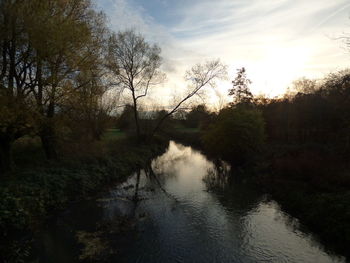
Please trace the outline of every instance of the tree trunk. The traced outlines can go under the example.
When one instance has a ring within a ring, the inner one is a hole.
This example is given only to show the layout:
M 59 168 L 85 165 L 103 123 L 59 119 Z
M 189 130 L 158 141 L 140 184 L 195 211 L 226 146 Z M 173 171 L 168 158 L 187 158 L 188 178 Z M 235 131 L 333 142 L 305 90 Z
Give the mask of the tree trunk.
M 135 193 L 133 199 L 133 200 L 136 204 L 139 200 L 138 196 L 139 192 L 139 190 L 140 176 L 141 172 L 139 168 L 137 171 L 137 175 L 135 187 Z
M 49 160 L 53 160 L 58 158 L 57 150 L 57 146 L 55 128 L 55 122 L 53 118 L 54 118 L 55 110 L 55 103 L 53 98 L 51 98 L 51 100 L 48 106 L 48 107 L 45 120 L 43 121 L 40 133 L 40 136 L 43 148 L 47 159 Z
M 134 99 L 134 104 L 133 111 L 134 109 L 134 114 L 136 129 L 137 139 L 139 143 L 140 141 L 140 131 L 139 120 L 137 106 L 137 102 L 135 98 Z
M 10 140 L 6 138 L 2 139 L 0 139 L 0 174 L 3 174 L 7 172 L 11 171 L 12 167 L 12 152 L 11 154 L 12 146 L 13 142 Z
M 54 129 L 51 125 L 47 124 L 42 128 L 40 135 L 41 140 L 44 151 L 47 159 L 51 160 L 56 159 L 58 158 L 56 147 L 56 139 Z

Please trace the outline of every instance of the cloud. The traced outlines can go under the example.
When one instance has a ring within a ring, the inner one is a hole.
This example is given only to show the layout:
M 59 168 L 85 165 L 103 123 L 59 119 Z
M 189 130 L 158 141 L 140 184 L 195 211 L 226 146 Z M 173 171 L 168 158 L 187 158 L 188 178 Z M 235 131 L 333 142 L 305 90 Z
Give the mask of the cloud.
M 342 43 L 334 40 L 331 36 L 340 36 L 344 30 L 350 29 L 348 17 L 350 12 L 350 5 L 347 0 L 244 0 L 179 0 L 175 1 L 169 0 L 103 0 L 100 4 L 110 18 L 112 28 L 118 30 L 132 27 L 145 34 L 148 41 L 160 43 L 163 51 L 164 61 L 163 69 L 168 73 L 168 82 L 158 91 L 163 95 L 184 86 L 182 77 L 185 70 L 194 64 L 207 59 L 219 57 L 230 66 L 231 80 L 236 68 L 245 66 L 249 77 L 253 82 L 252 89 L 254 93 L 266 93 L 272 95 L 276 95 L 283 92 L 294 79 L 304 76 L 309 77 L 319 77 L 328 72 L 346 67 L 350 59 L 341 47 Z M 231 83 L 220 83 L 221 93 L 225 93 Z

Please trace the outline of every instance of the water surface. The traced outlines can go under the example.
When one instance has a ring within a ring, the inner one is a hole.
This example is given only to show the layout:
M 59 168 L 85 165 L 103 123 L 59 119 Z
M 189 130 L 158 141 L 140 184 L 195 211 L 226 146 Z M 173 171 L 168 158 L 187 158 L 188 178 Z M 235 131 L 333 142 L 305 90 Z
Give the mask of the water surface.
M 197 151 L 171 141 L 169 147 L 165 154 L 153 160 L 150 165 L 137 172 L 122 184 L 114 187 L 107 193 L 96 200 L 76 204 L 54 221 L 41 237 L 41 262 L 76 262 L 83 245 L 77 245 L 77 232 L 98 233 L 109 247 L 102 253 L 111 252 L 108 261 L 113 262 L 280 262 L 346 262 L 345 258 L 327 253 L 314 236 L 308 233 L 298 221 L 282 211 L 278 204 L 245 184 L 228 179 L 235 176 L 234 169 L 221 162 L 214 163 Z M 114 222 L 118 222 L 118 231 L 113 231 Z

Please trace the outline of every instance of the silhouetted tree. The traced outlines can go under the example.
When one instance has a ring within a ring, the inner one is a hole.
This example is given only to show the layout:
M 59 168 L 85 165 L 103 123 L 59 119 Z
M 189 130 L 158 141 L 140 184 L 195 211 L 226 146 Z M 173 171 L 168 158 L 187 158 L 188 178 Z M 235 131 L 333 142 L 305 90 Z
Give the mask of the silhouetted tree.
M 221 63 L 220 60 L 214 60 L 212 61 L 208 61 L 203 64 L 198 64 L 191 68 L 191 70 L 187 71 L 185 77 L 186 80 L 191 82 L 191 85 L 188 86 L 188 92 L 180 101 L 176 103 L 172 110 L 171 110 L 165 115 L 161 118 L 155 127 L 151 135 L 155 134 L 161 126 L 164 121 L 170 116 L 175 113 L 180 109 L 181 105 L 199 93 L 202 89 L 208 85 L 215 85 L 215 80 L 225 78 L 227 74 L 226 70 L 226 66 Z
M 117 128 L 118 128 L 124 131 L 131 129 L 134 127 L 134 122 L 135 124 L 134 117 L 134 110 L 132 105 L 127 104 L 124 108 L 122 113 L 120 116 L 117 120 Z
M 29 97 L 33 83 L 28 83 L 28 74 L 31 70 L 33 61 L 30 59 L 33 53 L 29 40 L 29 35 L 25 25 L 26 15 L 25 1 L 0 1 L 0 173 L 4 172 L 11 169 L 12 159 L 12 146 L 15 140 L 35 130 L 34 119 L 35 115 L 31 106 L 31 100 Z
M 228 107 L 221 110 L 217 118 L 204 134 L 202 139 L 203 143 L 207 150 L 234 163 L 243 164 L 248 161 L 253 159 L 260 150 L 265 138 L 264 125 L 264 120 L 261 113 L 258 110 L 246 107 Z
M 187 126 L 192 128 L 196 128 L 200 127 L 201 124 L 209 120 L 210 118 L 210 113 L 205 105 L 201 104 L 194 107 L 192 109 L 187 115 L 186 118 L 186 124 Z
M 350 117 L 350 76 L 349 71 L 340 71 L 342 72 L 333 73 L 321 80 L 316 81 L 312 80 L 302 79 L 294 83 L 296 92 L 284 98 L 261 101 L 257 106 L 262 110 L 266 124 L 266 128 L 269 139 L 274 141 L 300 143 L 312 142 L 317 143 L 325 143 L 333 145 L 337 145 L 343 149 L 349 149 L 349 135 L 350 127 L 349 123 Z
M 246 70 L 244 67 L 240 69 L 237 69 L 237 75 L 235 79 L 232 82 L 233 87 L 229 91 L 229 96 L 233 96 L 234 102 L 235 104 L 244 103 L 248 103 L 252 101 L 253 97 L 253 96 L 249 88 L 250 83 L 251 85 L 251 80 L 248 79 L 246 74 Z
M 150 87 L 158 84 L 162 82 L 164 78 L 164 74 L 160 70 L 161 60 L 162 60 L 160 55 L 161 51 L 160 47 L 156 44 L 152 45 L 146 42 L 143 36 L 132 31 L 127 31 L 112 35 L 109 41 L 108 66 L 116 80 L 115 84 L 123 90 L 126 89 L 131 93 L 137 138 L 140 140 L 141 133 L 139 119 L 138 104 L 138 100 L 147 96 Z

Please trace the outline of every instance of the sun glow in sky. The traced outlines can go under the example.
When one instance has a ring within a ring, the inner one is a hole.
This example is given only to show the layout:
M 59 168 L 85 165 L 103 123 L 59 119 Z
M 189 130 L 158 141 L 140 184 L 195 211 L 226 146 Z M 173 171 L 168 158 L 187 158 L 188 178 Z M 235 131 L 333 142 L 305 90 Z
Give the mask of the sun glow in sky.
M 318 78 L 330 72 L 343 69 L 349 66 L 350 60 L 350 55 L 342 41 L 335 39 L 350 31 L 350 0 L 191 0 L 98 0 L 97 5 L 107 14 L 111 28 L 116 31 L 133 28 L 143 34 L 149 42 L 156 42 L 161 46 L 164 59 L 163 69 L 167 75 L 167 81 L 162 88 L 157 91 L 163 95 L 170 94 L 174 88 L 179 89 L 186 85 L 182 79 L 186 70 L 196 63 L 211 59 L 219 58 L 229 66 L 229 81 L 219 83 L 217 94 L 226 95 L 237 68 L 243 67 L 247 68 L 247 75 L 253 82 L 251 88 L 254 94 L 262 93 L 269 96 L 274 96 L 283 94 L 292 81 L 301 77 Z

